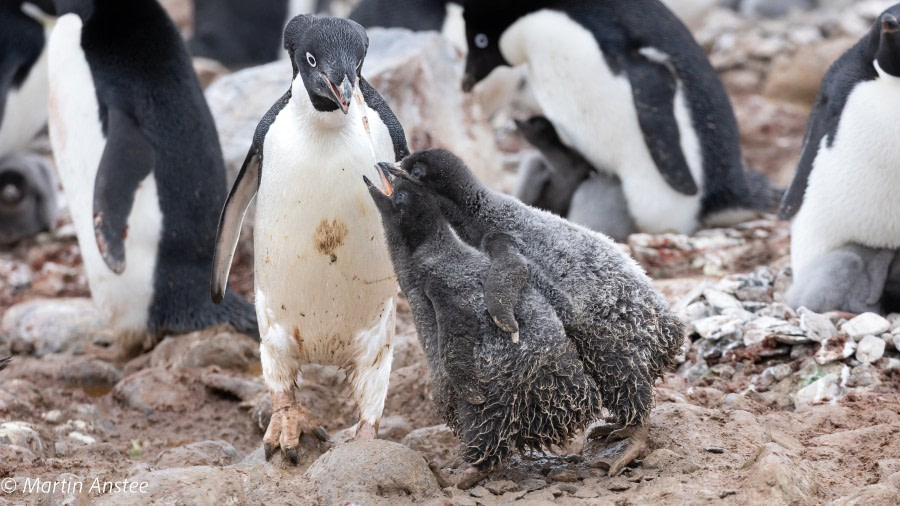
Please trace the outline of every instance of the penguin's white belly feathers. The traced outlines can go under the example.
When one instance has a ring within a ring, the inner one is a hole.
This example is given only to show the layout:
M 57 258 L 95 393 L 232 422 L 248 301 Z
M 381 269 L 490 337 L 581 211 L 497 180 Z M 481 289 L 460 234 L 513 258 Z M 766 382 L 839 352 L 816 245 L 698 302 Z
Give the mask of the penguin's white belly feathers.
M 40 131 L 47 122 L 47 103 L 49 91 L 47 60 L 48 49 L 46 45 L 39 58 L 34 64 L 26 79 L 19 88 L 10 92 L 6 98 L 5 109 L 3 116 L 0 120 L 0 157 L 25 147 Z M 50 35 L 48 27 L 46 35 Z
M 828 147 L 827 138 L 823 138 L 809 178 L 803 202 L 792 226 L 792 263 L 795 279 L 802 274 L 803 269 L 815 258 L 849 243 L 878 248 L 900 248 L 900 139 L 900 124 L 896 119 L 896 111 L 900 110 L 900 79 L 884 75 L 877 80 L 860 83 L 852 91 L 844 107 L 832 147 Z
M 300 362 L 354 367 L 364 357 L 369 357 L 367 365 L 389 348 L 394 330 L 394 298 L 398 289 L 386 244 L 380 216 L 363 181 L 363 175 L 378 183 L 375 161 L 394 161 L 394 153 L 390 135 L 374 110 L 368 110 L 375 150 L 375 157 L 361 121 L 358 103 L 352 104 L 349 114 L 315 112 L 302 86 L 294 89 L 294 96 L 276 118 L 265 137 L 254 233 L 257 310 L 264 344 L 285 352 Z
M 95 304 L 115 329 L 122 332 L 141 332 L 145 330 L 153 291 L 153 283 L 159 239 L 162 227 L 162 219 L 153 172 L 140 184 L 128 222 L 129 232 L 125 241 L 126 269 L 120 276 L 110 270 L 101 256 L 96 242 L 93 223 L 93 204 L 95 179 L 106 142 L 102 132 L 94 83 L 85 55 L 80 45 L 82 22 L 78 16 L 70 13 L 60 18 L 49 41 L 50 135 L 58 172 L 76 231 L 84 265 Z
M 634 103 L 631 84 L 625 74 L 616 75 L 607 64 L 600 47 L 592 33 L 562 12 L 549 10 L 542 10 L 521 18 L 505 31 L 500 40 L 501 51 L 510 64 L 527 64 L 530 84 L 545 116 L 553 123 L 564 143 L 575 148 L 597 168 L 617 175 L 621 180 L 630 211 L 642 232 L 692 232 L 696 227 L 700 209 L 703 181 L 700 145 L 691 123 L 691 117 L 680 82 L 675 101 L 675 113 L 681 136 L 681 146 L 695 180 L 701 190 L 697 195 L 689 196 L 678 193 L 667 184 L 657 168 L 643 137 Z

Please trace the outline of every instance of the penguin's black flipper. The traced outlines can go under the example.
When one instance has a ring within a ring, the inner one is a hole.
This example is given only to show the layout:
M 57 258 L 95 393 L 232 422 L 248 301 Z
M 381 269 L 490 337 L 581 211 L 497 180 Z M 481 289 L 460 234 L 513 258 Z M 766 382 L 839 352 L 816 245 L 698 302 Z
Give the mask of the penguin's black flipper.
M 656 62 L 641 54 L 637 54 L 625 59 L 624 65 L 632 88 L 633 98 L 644 140 L 657 167 L 666 182 L 677 192 L 690 196 L 695 195 L 700 191 L 681 148 L 681 136 L 675 115 L 675 101 L 677 89 L 676 77 L 671 69 L 663 62 Z
M 488 311 L 496 325 L 503 331 L 512 334 L 514 342 L 518 342 L 519 328 L 515 315 L 515 309 L 518 303 L 523 287 L 529 276 L 529 268 L 526 260 L 519 252 L 514 238 L 507 234 L 498 233 L 486 236 L 483 242 L 484 251 L 488 254 L 491 260 L 491 265 L 484 283 L 484 293 L 485 301 Z
M 392 140 L 395 154 L 395 162 L 399 162 L 410 154 L 404 131 L 401 124 L 387 104 L 374 88 L 364 79 L 360 77 L 359 87 L 365 101 L 369 108 L 377 112 L 381 120 L 388 129 Z
M 479 317 L 471 308 L 471 300 L 462 300 L 454 293 L 448 293 L 445 286 L 426 282 L 425 293 L 434 308 L 437 323 L 438 345 L 440 357 L 449 376 L 454 389 L 460 397 L 470 404 L 479 405 L 487 401 L 478 382 L 478 375 L 473 372 L 477 370 L 475 359 L 476 336 L 480 332 Z
M 241 228 L 245 214 L 257 192 L 260 183 L 261 165 L 261 149 L 255 141 L 250 149 L 239 173 L 223 207 L 218 226 L 211 283 L 211 298 L 217 304 L 223 301 L 231 265 L 240 235 Z
M 810 117 L 801 155 L 794 178 L 784 195 L 781 203 L 778 215 L 780 219 L 790 219 L 794 217 L 802 205 L 809 178 L 823 139 L 833 131 L 835 122 L 839 120 L 839 115 L 833 113 L 827 104 L 827 98 L 821 94 Z
M 140 183 L 150 175 L 155 165 L 156 156 L 154 147 L 134 119 L 124 112 L 110 105 L 107 110 L 106 132 L 107 140 L 100 162 L 95 181 L 93 209 L 95 234 L 99 250 L 109 268 L 117 274 L 124 272 L 126 263 L 124 243 L 128 233 L 128 221 Z

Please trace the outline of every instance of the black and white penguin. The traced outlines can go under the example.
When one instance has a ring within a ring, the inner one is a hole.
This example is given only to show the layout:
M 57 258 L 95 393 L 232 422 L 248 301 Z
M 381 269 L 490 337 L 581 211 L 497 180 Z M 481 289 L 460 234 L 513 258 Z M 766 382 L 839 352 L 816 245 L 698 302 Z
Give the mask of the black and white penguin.
M 59 174 L 76 231 L 94 303 L 123 338 L 119 343 L 127 353 L 148 334 L 153 337 L 187 332 L 228 322 L 241 332 L 256 335 L 256 323 L 252 305 L 235 294 L 228 294 L 225 306 L 213 305 L 205 291 L 211 270 L 217 218 L 226 194 L 225 170 L 214 122 L 205 102 L 183 42 L 175 26 L 155 0 L 55 0 L 59 19 L 49 41 L 50 135 Z
M 737 124 L 725 90 L 703 51 L 680 20 L 658 0 L 633 0 L 626 2 L 607 0 L 503 0 L 486 2 L 466 1 L 464 13 L 469 51 L 464 86 L 467 90 L 501 65 L 526 65 L 529 83 L 544 116 L 552 122 L 564 144 L 578 151 L 597 169 L 606 170 L 619 178 L 637 228 L 645 232 L 694 232 L 699 226 L 729 224 L 751 217 L 756 211 L 774 209 L 778 196 L 762 175 L 746 171 L 741 156 Z
M 224 208 L 220 222 L 212 290 L 213 300 L 221 300 L 244 213 L 256 195 L 256 218 L 254 232 L 256 306 L 260 329 L 263 376 L 273 395 L 274 413 L 263 440 L 267 458 L 279 447 L 292 462 L 297 462 L 300 436 L 318 433 L 311 416 L 294 398 L 301 365 L 311 363 L 335 365 L 346 369 L 361 416 L 355 437 L 362 439 L 376 438 L 391 371 L 397 287 L 377 209 L 360 180 L 362 176 L 377 177 L 375 161 L 396 161 L 409 154 L 403 130 L 388 106 L 361 74 L 369 42 L 365 30 L 354 21 L 304 15 L 294 18 L 285 29 L 284 43 L 292 62 L 294 75 L 291 87 L 262 118 L 245 161 Z
M 24 148 L 46 124 L 48 111 L 47 99 L 48 91 L 46 40 L 55 22 L 50 15 L 54 10 L 49 0 L 4 0 L 0 5 L 0 157 Z
M 488 255 L 460 241 L 447 222 L 430 191 L 401 172 L 382 163 L 382 189 L 366 180 L 383 220 L 389 248 L 400 285 L 409 300 L 417 330 L 431 370 L 437 407 L 446 422 L 462 440 L 462 456 L 472 467 L 455 480 L 459 488 L 471 487 L 515 449 L 549 450 L 553 445 L 564 446 L 574 435 L 601 416 L 600 393 L 549 301 L 540 291 L 539 284 L 520 261 L 489 260 Z M 513 339 L 493 322 L 485 295 L 485 280 L 493 275 L 516 280 L 518 304 L 513 309 L 517 319 L 519 339 Z M 492 273 L 499 263 L 509 267 Z M 491 242 L 514 240 L 504 236 Z
M 193 34 L 187 45 L 193 56 L 212 59 L 229 68 L 238 68 L 266 63 L 277 60 L 281 53 L 281 36 L 288 21 L 297 15 L 325 11 L 328 6 L 327 0 L 266 0 L 249 2 L 245 0 L 194 0 Z
M 14 243 L 20 240 L 54 228 L 57 216 L 56 184 L 50 166 L 42 157 L 28 154 L 13 154 L 0 159 L 0 245 Z
M 672 313 L 663 297 L 652 287 L 649 279 L 635 261 L 624 253 L 607 237 L 574 224 L 550 213 L 527 206 L 516 199 L 491 190 L 480 183 L 458 157 L 441 149 L 415 153 L 403 161 L 402 168 L 414 179 L 421 182 L 435 194 L 442 212 L 464 241 L 490 253 L 492 260 L 502 259 L 505 268 L 492 272 L 485 281 L 485 300 L 501 300 L 502 304 L 487 304 L 492 316 L 501 322 L 509 321 L 517 304 L 509 289 L 516 280 L 493 274 L 508 271 L 510 262 L 521 257 L 527 268 L 536 270 L 548 284 L 542 291 L 553 306 L 580 355 L 587 371 L 599 387 L 604 407 L 610 411 L 614 421 L 606 442 L 621 439 L 630 441 L 617 451 L 596 460 L 596 464 L 609 466 L 610 475 L 617 474 L 646 448 L 654 382 L 673 366 L 684 337 L 684 327 Z M 493 237 L 513 237 L 514 241 L 493 241 Z
M 377 27 L 390 28 L 404 28 L 415 31 L 439 31 L 458 47 L 464 50 L 465 46 L 465 34 L 462 16 L 462 0 L 362 0 L 350 14 L 348 18 L 367 28 Z
M 806 137 L 795 177 L 784 197 L 780 212 L 782 219 L 792 219 L 791 259 L 795 288 L 788 293 L 788 302 L 797 306 L 813 303 L 802 296 L 804 285 L 817 283 L 816 278 L 827 275 L 828 266 L 815 260 L 849 244 L 878 249 L 900 250 L 900 208 L 897 191 L 900 186 L 900 174 L 895 167 L 900 154 L 900 128 L 893 113 L 900 107 L 900 3 L 885 11 L 874 24 L 868 34 L 832 65 L 823 80 L 820 92 L 810 117 Z M 845 308 L 809 307 L 814 310 L 826 311 Z

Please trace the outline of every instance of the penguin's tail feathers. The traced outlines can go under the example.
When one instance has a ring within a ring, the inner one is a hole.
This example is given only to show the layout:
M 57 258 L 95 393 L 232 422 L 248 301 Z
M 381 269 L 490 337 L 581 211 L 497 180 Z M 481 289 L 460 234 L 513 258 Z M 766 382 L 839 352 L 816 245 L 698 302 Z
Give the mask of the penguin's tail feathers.
M 761 173 L 750 169 L 745 170 L 747 181 L 747 190 L 741 198 L 743 207 L 757 211 L 769 213 L 776 213 L 786 189 L 774 187 L 767 177 Z
M 220 306 L 225 311 L 227 322 L 238 331 L 251 337 L 258 341 L 260 338 L 255 308 L 252 304 L 240 296 L 230 291 L 226 295 Z

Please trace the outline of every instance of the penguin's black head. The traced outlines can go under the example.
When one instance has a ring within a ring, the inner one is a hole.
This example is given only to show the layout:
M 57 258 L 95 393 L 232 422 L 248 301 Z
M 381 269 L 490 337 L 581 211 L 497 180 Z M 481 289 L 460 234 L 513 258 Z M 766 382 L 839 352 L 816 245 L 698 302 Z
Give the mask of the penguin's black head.
M 427 188 L 393 165 L 385 163 L 375 165 L 381 180 L 381 187 L 376 186 L 364 175 L 364 180 L 381 215 L 389 240 L 393 241 L 402 240 L 407 246 L 414 248 L 439 229 L 444 220 L 435 198 Z
M 2 170 L 0 173 L 0 208 L 13 208 L 18 206 L 25 198 L 27 194 L 27 182 L 25 177 L 21 172 L 14 170 Z
M 460 201 L 468 195 L 473 187 L 478 187 L 480 184 L 465 163 L 453 153 L 442 149 L 432 149 L 413 154 L 402 161 L 401 166 L 411 179 L 420 183 L 437 195 L 456 201 Z
M 508 65 L 500 50 L 500 39 L 503 33 L 521 14 L 514 6 L 522 8 L 514 2 L 502 1 L 471 0 L 464 3 L 464 14 L 468 51 L 465 73 L 462 85 L 464 91 L 470 91 L 479 82 L 485 78 L 497 67 Z
M 876 55 L 876 61 L 883 72 L 895 77 L 900 77 L 900 3 L 881 14 L 873 29 L 879 31 L 879 43 Z
M 344 19 L 306 15 L 300 15 L 291 20 L 285 30 L 284 37 L 284 45 L 289 54 L 293 67 L 295 79 L 300 76 L 315 109 L 324 112 L 340 110 L 346 114 L 349 110 L 352 101 L 354 89 L 361 74 L 362 67 L 368 47 L 368 38 L 364 28 L 355 22 Z

